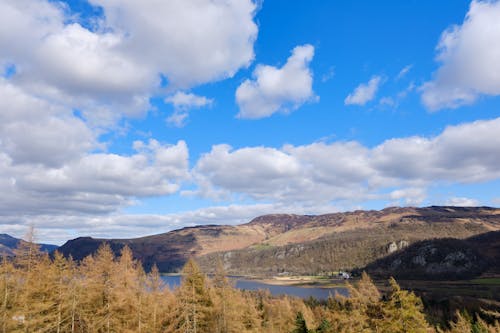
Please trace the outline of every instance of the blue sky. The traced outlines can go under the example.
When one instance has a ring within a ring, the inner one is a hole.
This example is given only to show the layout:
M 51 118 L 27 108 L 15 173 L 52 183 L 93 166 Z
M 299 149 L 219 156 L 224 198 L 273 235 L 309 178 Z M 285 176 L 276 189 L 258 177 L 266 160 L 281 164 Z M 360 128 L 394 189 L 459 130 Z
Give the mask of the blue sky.
M 219 1 L 199 0 L 173 1 L 93 0 L 86 1 L 0 0 L 0 68 L 4 69 L 0 84 L 0 216 L 0 231 L 22 236 L 27 225 L 34 224 L 42 241 L 60 243 L 75 236 L 130 237 L 158 233 L 194 224 L 240 224 L 262 214 L 281 212 L 315 214 L 356 209 L 381 209 L 388 206 L 465 205 L 500 205 L 499 181 L 500 177 L 500 119 L 498 113 L 500 102 L 500 1 L 265 1 L 256 3 L 250 0 Z

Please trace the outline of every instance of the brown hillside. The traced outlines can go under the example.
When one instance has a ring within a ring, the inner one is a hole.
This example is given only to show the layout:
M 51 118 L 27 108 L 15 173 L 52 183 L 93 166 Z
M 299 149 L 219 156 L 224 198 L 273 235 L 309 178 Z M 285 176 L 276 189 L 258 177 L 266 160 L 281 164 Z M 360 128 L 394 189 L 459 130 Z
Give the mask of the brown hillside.
M 134 256 L 142 261 L 147 270 L 155 263 L 164 272 L 177 271 L 189 257 L 197 257 L 237 250 L 264 248 L 264 250 L 276 247 L 322 241 L 352 232 L 361 239 L 369 239 L 373 233 L 383 234 L 395 226 L 405 226 L 404 233 L 412 234 L 413 227 L 419 230 L 417 239 L 426 239 L 430 237 L 456 237 L 463 238 L 489 231 L 500 230 L 500 209 L 484 207 L 464 208 L 454 207 L 400 208 L 393 207 L 377 211 L 359 211 L 312 216 L 308 215 L 278 214 L 260 216 L 248 223 L 236 226 L 222 226 L 212 225 L 191 227 L 156 235 L 132 239 L 94 239 L 87 237 L 69 241 L 59 249 L 65 255 L 71 255 L 78 260 L 96 251 L 101 243 L 108 242 L 116 252 L 126 244 L 132 249 Z M 426 232 L 434 228 L 439 231 Z

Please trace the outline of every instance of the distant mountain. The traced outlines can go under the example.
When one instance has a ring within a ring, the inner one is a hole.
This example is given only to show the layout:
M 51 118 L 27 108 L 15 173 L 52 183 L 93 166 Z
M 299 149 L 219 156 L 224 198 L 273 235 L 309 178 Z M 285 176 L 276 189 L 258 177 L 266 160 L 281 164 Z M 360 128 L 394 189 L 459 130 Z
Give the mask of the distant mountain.
M 475 278 L 485 274 L 494 275 L 500 274 L 500 231 L 495 231 L 468 238 L 463 240 L 450 238 L 426 240 L 417 242 L 402 250 L 369 264 L 365 270 L 375 277 L 385 278 L 392 276 L 398 279 L 422 279 L 429 280 L 436 279 L 447 280 Z
M 465 238 L 491 231 L 500 230 L 500 209 L 485 207 L 433 207 L 423 208 L 387 208 L 380 211 L 359 211 L 312 216 L 308 215 L 278 214 L 260 216 L 248 223 L 236 226 L 223 226 L 211 225 L 185 228 L 158 235 L 132 239 L 94 239 L 86 236 L 69 241 L 58 249 L 66 256 L 72 255 L 77 261 L 95 252 L 102 242 L 108 242 L 116 253 L 126 244 L 131 248 L 135 257 L 143 262 L 144 268 L 149 269 L 155 262 L 162 272 L 177 272 L 189 257 L 195 257 L 207 271 L 214 267 L 217 260 L 221 259 L 230 274 L 248 274 L 271 275 L 278 273 L 309 273 L 362 267 L 401 248 L 423 239 L 450 237 L 457 238 Z
M 0 255 L 5 255 L 9 256 L 14 255 L 14 251 L 18 245 L 18 243 L 23 241 L 23 240 L 13 237 L 7 234 L 0 234 Z M 41 251 L 47 252 L 51 252 L 58 248 L 59 247 L 55 245 L 45 244 L 39 244 L 40 246 Z

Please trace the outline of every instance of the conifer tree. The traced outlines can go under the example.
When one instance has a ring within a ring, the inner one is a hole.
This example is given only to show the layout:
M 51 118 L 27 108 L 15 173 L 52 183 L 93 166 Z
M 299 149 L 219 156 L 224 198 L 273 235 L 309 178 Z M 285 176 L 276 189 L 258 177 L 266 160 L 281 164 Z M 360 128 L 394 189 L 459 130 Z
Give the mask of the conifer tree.
M 242 317 L 242 322 L 246 332 L 253 333 L 261 332 L 262 323 L 261 319 L 261 315 L 258 308 L 257 300 L 251 293 L 247 292 L 241 292 L 243 308 Z
M 238 333 L 247 331 L 245 324 L 251 329 L 253 325 L 249 321 L 248 315 L 253 311 L 248 306 L 250 305 L 245 303 L 246 301 L 241 292 L 233 287 L 227 277 L 223 267 L 222 262 L 218 262 L 212 284 L 213 317 L 214 333 Z
M 392 277 L 389 282 L 391 286 L 391 291 L 388 302 L 386 304 L 384 310 L 384 321 L 383 326 L 386 332 L 423 333 L 428 332 L 429 326 L 425 319 L 423 312 L 423 305 L 421 299 L 412 292 L 401 289 L 395 280 Z
M 110 300 L 111 300 L 110 308 L 114 318 L 115 325 L 115 329 L 123 331 L 130 330 L 135 332 L 142 333 L 144 324 L 143 322 L 144 318 L 145 294 L 144 286 L 145 282 L 145 274 L 138 262 L 133 259 L 132 252 L 128 246 L 122 248 L 120 256 L 115 264 L 115 269 L 111 277 L 112 293 Z
M 329 300 L 329 306 L 330 312 L 324 319 L 328 320 L 333 328 L 333 332 L 369 332 L 378 330 L 379 321 L 382 316 L 382 312 L 380 298 L 380 293 L 367 274 L 363 273 L 361 278 L 356 286 L 349 283 L 346 284 L 349 293 L 349 297 L 345 297 L 338 295 L 334 298 Z
M 47 262 L 43 260 L 44 268 L 40 267 L 42 256 L 40 248 L 35 242 L 35 233 L 32 225 L 25 236 L 25 240 L 21 240 L 14 251 L 15 255 L 14 263 L 19 274 L 16 278 L 20 280 L 17 282 L 18 303 L 17 310 L 15 316 L 16 320 L 22 327 L 25 332 L 30 332 L 40 327 L 40 313 L 45 305 L 43 302 L 43 297 L 38 297 L 47 291 L 44 279 L 45 275 L 40 276 L 40 272 L 42 275 Z
M 152 269 L 146 277 L 145 286 L 147 291 L 146 295 L 144 319 L 144 332 L 153 333 L 165 332 L 165 328 L 168 323 L 176 302 L 175 298 L 168 287 L 165 286 L 165 284 L 161 278 L 159 271 L 155 264 Z
M 176 332 L 197 333 L 209 332 L 212 307 L 212 303 L 206 283 L 206 277 L 200 270 L 198 266 L 193 259 L 189 259 L 185 265 L 182 272 L 183 279 L 181 285 L 176 292 L 177 304 L 174 315 L 171 319 L 170 329 Z
M 324 319 L 323 319 L 317 328 L 315 333 L 333 333 L 333 331 L 332 326 L 328 320 Z
M 459 312 L 457 310 L 456 315 L 457 318 L 455 322 L 450 323 L 450 328 L 449 333 L 470 333 L 472 332 L 472 328 L 470 320 L 469 320 Z
M 295 327 L 292 333 L 308 333 L 306 322 L 302 313 L 302 312 L 299 311 L 297 314 L 295 321 Z
M 83 273 L 83 284 L 81 301 L 83 309 L 81 313 L 82 320 L 85 324 L 85 330 L 89 332 L 100 332 L 111 333 L 114 326 L 114 318 L 111 310 L 113 301 L 112 284 L 112 277 L 115 271 L 115 265 L 113 252 L 108 244 L 103 243 L 93 257 L 87 257 L 83 260 L 81 272 Z
M 0 317 L 1 325 L 0 329 L 2 333 L 12 332 L 16 323 L 11 319 L 14 315 L 16 307 L 15 291 L 16 283 L 16 272 L 12 264 L 7 256 L 3 256 L 0 260 L 0 300 L 1 304 Z
M 72 263 L 70 263 L 57 251 L 55 251 L 53 260 L 48 262 L 46 273 L 46 285 L 50 290 L 47 296 L 47 302 L 49 302 L 50 307 L 46 316 L 49 320 L 47 322 L 47 327 L 51 327 L 53 332 L 59 333 L 64 332 L 74 332 L 74 327 L 72 331 L 72 321 L 73 301 L 72 296 L 74 271 L 72 269 Z

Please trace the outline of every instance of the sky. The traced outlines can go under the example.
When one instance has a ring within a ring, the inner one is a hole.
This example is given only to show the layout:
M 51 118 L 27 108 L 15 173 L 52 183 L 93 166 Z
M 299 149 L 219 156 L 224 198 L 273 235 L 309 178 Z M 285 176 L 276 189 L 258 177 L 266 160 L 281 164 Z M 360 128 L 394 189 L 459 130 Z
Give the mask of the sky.
M 0 0 L 0 232 L 20 237 L 33 225 L 39 241 L 58 244 L 79 236 L 114 238 L 138 237 L 201 224 L 240 224 L 260 215 L 274 213 L 317 214 L 395 206 L 451 205 L 456 206 L 500 205 L 500 1 L 467 1 L 271 0 Z

